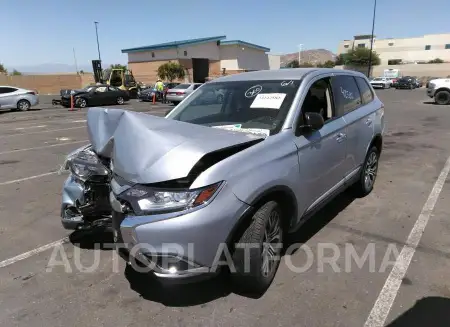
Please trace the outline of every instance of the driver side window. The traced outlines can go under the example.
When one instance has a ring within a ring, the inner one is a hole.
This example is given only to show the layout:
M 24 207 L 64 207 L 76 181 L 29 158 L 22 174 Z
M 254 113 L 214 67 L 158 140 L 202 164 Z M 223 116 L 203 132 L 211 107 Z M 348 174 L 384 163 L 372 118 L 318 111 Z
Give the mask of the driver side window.
M 320 114 L 323 118 L 324 122 L 327 123 L 327 121 L 332 119 L 336 117 L 333 106 L 330 79 L 328 78 L 323 78 L 313 83 L 307 93 L 305 97 L 301 108 L 302 118 L 303 120 L 305 112 L 312 112 Z

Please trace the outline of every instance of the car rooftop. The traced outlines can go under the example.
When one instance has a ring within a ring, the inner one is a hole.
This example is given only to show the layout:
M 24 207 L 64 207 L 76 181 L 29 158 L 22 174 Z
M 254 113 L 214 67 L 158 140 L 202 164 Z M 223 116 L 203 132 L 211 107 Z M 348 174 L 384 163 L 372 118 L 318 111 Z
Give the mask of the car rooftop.
M 345 70 L 341 69 L 325 68 L 287 68 L 289 69 L 267 70 L 255 71 L 236 74 L 220 77 L 207 83 L 218 82 L 257 80 L 282 80 L 286 79 L 291 80 L 300 80 L 305 76 L 311 73 L 320 73 L 318 72 L 327 73 L 340 73 L 344 72 L 356 76 L 364 76 L 363 74 L 355 71 Z

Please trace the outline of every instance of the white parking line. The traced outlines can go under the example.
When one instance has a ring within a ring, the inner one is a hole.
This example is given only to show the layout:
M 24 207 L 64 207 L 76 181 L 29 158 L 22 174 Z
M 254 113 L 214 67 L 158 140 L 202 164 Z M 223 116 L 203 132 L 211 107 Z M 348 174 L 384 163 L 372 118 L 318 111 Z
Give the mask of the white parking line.
M 52 171 L 54 172 L 50 172 L 37 175 L 32 176 L 19 179 L 9 181 L 1 182 L 0 181 L 0 186 L 13 184 L 16 183 L 29 180 L 35 179 L 51 175 L 56 174 L 59 172 L 57 171 Z
M 35 126 L 19 127 L 15 128 L 15 130 L 20 130 L 34 128 L 44 128 L 48 126 L 46 125 L 38 125 L 40 126 Z
M 416 222 L 407 239 L 406 243 L 396 261 L 393 268 L 388 277 L 375 303 L 364 326 L 367 327 L 383 327 L 393 304 L 403 279 L 405 276 L 413 256 L 422 236 L 437 201 L 444 185 L 450 170 L 450 156 L 446 162 L 438 178 L 435 183 L 427 200 Z
M 83 140 L 79 141 L 67 142 L 55 144 L 43 146 L 35 147 L 30 148 L 18 149 L 7 151 L 0 152 L 0 155 L 26 151 L 43 149 L 48 148 L 61 146 L 73 144 L 83 143 L 87 143 L 89 141 L 87 140 Z
M 52 248 L 63 244 L 68 243 L 69 239 L 68 240 L 68 237 L 62 239 L 45 245 L 24 253 L 16 256 L 12 258 L 7 259 L 0 262 L 0 268 L 3 268 L 30 257 Z
M 0 138 L 6 138 L 16 136 L 21 136 L 35 134 L 47 133 L 60 131 L 64 131 L 68 130 L 77 129 L 86 128 L 86 126 L 81 126 L 77 127 L 70 127 L 61 129 L 57 129 L 41 131 L 26 133 L 17 133 L 13 134 L 5 135 L 0 136 Z

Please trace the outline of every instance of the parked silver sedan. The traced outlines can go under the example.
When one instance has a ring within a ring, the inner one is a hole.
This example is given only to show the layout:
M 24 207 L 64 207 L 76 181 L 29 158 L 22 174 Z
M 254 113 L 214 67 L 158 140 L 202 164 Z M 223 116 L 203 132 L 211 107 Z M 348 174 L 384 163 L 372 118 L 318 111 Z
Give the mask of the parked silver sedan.
M 392 80 L 388 78 L 382 77 L 378 77 L 371 80 L 370 83 L 374 88 L 384 88 L 382 89 L 390 88 L 392 84 Z
M 39 96 L 36 91 L 20 88 L 9 86 L 0 86 L 0 110 L 6 109 L 15 110 L 26 111 L 33 106 L 39 105 Z
M 184 83 L 178 85 L 172 89 L 167 90 L 166 100 L 175 104 L 176 105 L 182 101 L 190 94 L 195 90 L 203 84 L 201 83 Z

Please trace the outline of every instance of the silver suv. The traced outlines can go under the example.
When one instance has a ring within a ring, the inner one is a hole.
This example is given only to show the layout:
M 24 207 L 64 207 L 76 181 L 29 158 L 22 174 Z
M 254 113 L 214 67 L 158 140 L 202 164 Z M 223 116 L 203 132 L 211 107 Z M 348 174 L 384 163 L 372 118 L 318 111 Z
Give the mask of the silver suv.
M 232 272 L 232 279 L 252 292 L 262 292 L 271 284 L 279 265 L 283 242 L 288 234 L 294 232 L 315 212 L 336 195 L 349 187 L 361 197 L 370 193 L 374 186 L 382 144 L 384 125 L 384 107 L 365 76 L 353 71 L 311 68 L 250 72 L 219 78 L 203 85 L 190 95 L 164 118 L 121 110 L 93 108 L 88 111 L 88 128 L 93 150 L 102 158 L 110 158 L 112 175 L 110 201 L 113 209 L 112 223 L 119 252 L 129 263 L 137 259 L 138 267 L 150 267 L 158 277 L 177 280 L 212 273 L 226 265 Z M 210 93 L 219 93 L 224 96 L 212 103 Z

